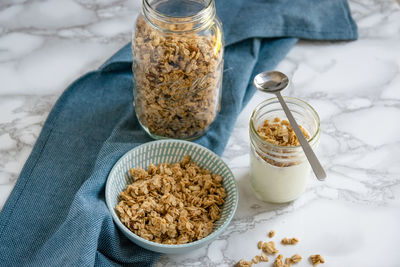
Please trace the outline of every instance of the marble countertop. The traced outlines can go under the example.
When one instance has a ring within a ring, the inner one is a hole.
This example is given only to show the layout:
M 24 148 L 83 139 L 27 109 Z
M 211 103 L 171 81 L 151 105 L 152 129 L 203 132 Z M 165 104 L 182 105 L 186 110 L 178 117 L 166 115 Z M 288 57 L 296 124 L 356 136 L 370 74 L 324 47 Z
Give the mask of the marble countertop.
M 234 220 L 223 234 L 208 246 L 187 254 L 163 256 L 156 266 L 231 266 L 242 258 L 249 260 L 259 252 L 256 247 L 258 240 L 269 240 L 266 233 L 273 228 L 276 232 L 275 242 L 284 237 L 298 237 L 301 241 L 295 246 L 279 247 L 286 257 L 297 253 L 305 257 L 319 252 L 327 260 L 323 266 L 399 266 L 398 240 L 400 240 L 400 95 L 400 2 L 392 0 L 350 0 L 351 11 L 359 27 L 359 40 L 352 42 L 322 42 L 300 41 L 277 68 L 292 77 L 292 87 L 284 94 L 303 98 L 315 107 L 321 118 L 321 142 L 317 153 L 326 169 L 328 176 L 326 181 L 320 182 L 311 175 L 306 192 L 297 200 L 287 205 L 272 205 L 259 201 L 253 196 L 249 183 L 249 156 L 248 119 L 253 108 L 266 97 L 257 93 L 240 116 L 223 157 L 234 173 L 239 185 L 240 201 Z M 1 1 L 0 10 L 0 210 L 11 191 L 51 108 L 64 89 L 79 76 L 97 67 L 129 41 L 133 24 L 141 5 L 140 0 L 130 1 L 81 0 L 35 1 Z M 309 262 L 303 260 L 298 266 L 311 266 Z M 270 262 L 255 266 L 273 266 Z

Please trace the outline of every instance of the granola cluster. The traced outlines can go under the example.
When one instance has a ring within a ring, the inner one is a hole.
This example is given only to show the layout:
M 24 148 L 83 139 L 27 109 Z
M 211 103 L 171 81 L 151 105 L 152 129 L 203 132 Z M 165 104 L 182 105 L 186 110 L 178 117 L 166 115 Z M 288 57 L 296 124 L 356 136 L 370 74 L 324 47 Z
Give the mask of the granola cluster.
M 275 236 L 275 232 L 276 231 L 272 230 L 268 233 L 268 237 L 271 238 Z
M 325 263 L 325 261 L 321 255 L 317 254 L 315 255 L 311 255 L 309 258 L 311 262 L 313 265 L 314 266 L 321 263 L 321 264 Z
M 298 238 L 285 238 L 287 237 L 283 238 L 281 241 L 281 244 L 286 245 L 293 245 L 298 243 L 299 242 Z
M 251 261 L 241 260 L 234 266 L 237 267 L 249 267 L 253 265 L 253 264 L 257 264 L 261 262 L 268 262 L 269 260 L 269 259 L 265 254 L 261 253 L 261 255 L 257 255 L 253 257 Z
M 151 133 L 159 136 L 175 138 L 190 138 L 204 131 L 213 121 L 219 109 L 220 92 L 222 80 L 222 72 L 223 62 L 222 58 L 223 50 L 220 30 L 212 34 L 201 35 L 195 32 L 175 33 L 162 33 L 149 26 L 142 17 L 138 18 L 137 24 L 132 46 L 135 57 L 132 67 L 135 81 L 135 107 L 137 115 L 142 125 Z
M 273 264 L 274 267 L 287 267 L 283 262 L 283 255 L 281 254 L 279 254 L 275 260 Z
M 274 254 L 278 252 L 280 252 L 276 249 L 274 241 L 270 241 L 268 242 L 264 242 L 261 246 L 262 251 L 270 254 Z
M 262 261 L 269 262 L 269 258 L 263 253 L 266 253 L 270 255 L 274 255 L 279 252 L 278 249 L 276 249 L 274 241 L 264 242 L 260 240 L 257 244 L 257 248 L 262 250 L 261 256 L 257 255 L 253 257 L 252 261 L 247 261 L 243 259 L 236 263 L 235 267 L 249 267 Z M 302 259 L 301 255 L 296 254 L 284 260 L 284 256 L 280 253 L 275 259 L 273 263 L 273 267 L 289 267 L 300 262 Z M 321 263 L 323 264 L 325 262 L 321 255 L 317 254 L 318 255 L 311 255 L 309 258 L 312 265 L 315 266 Z M 286 245 L 294 245 L 298 243 L 299 239 L 295 237 L 293 238 L 286 238 L 286 237 L 281 240 L 281 244 Z M 270 238 L 274 237 L 276 231 L 272 230 L 267 234 Z
M 283 255 L 281 254 L 279 254 L 275 260 L 273 266 L 276 267 L 289 267 L 293 264 L 296 264 L 302 260 L 302 257 L 298 254 L 296 254 L 289 258 L 286 258 L 284 262 L 283 259 Z
M 208 170 L 201 168 L 186 155 L 181 162 L 172 164 L 168 163 L 163 163 L 157 166 L 150 165 L 147 171 L 140 168 L 130 169 L 129 174 L 135 179 L 132 184 L 128 185 L 124 191 L 120 193 L 120 200 L 115 209 L 122 223 L 134 233 L 150 241 L 166 244 L 183 244 L 198 240 L 208 235 L 212 232 L 214 222 L 220 218 L 221 208 L 225 201 L 226 193 L 222 185 L 222 177 L 212 173 Z
M 292 257 L 288 258 L 285 259 L 285 264 L 292 265 L 290 264 L 295 264 L 301 261 L 302 259 L 302 257 L 298 254 L 293 255 Z

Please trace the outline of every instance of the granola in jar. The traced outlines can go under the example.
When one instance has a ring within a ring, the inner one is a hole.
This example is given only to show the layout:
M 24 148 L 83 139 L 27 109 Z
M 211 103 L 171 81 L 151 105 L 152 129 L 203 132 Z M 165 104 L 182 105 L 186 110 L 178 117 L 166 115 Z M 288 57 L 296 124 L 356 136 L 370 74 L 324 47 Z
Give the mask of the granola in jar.
M 154 1 L 150 2 L 145 0 L 143 4 L 143 15 L 139 16 L 132 42 L 134 86 L 134 103 L 137 116 L 141 125 L 154 138 L 165 138 L 192 139 L 201 135 L 214 120 L 219 110 L 222 80 L 223 62 L 223 44 L 222 29 L 219 21 L 215 15 L 214 1 L 193 1 L 205 5 L 196 13 L 183 13 L 184 16 L 169 15 L 165 8 L 169 1 L 163 1 L 162 13 L 157 9 L 160 1 Z

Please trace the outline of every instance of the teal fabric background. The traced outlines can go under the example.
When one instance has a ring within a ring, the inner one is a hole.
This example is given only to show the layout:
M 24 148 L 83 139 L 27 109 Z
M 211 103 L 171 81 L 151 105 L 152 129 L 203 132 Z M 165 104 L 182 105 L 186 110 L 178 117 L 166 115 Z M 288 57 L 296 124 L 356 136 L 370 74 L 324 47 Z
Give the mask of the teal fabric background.
M 117 230 L 107 209 L 104 199 L 104 185 L 108 174 L 114 163 L 128 150 L 138 145 L 151 140 L 140 127 L 132 106 L 132 93 L 131 52 L 129 43 L 97 70 L 83 76 L 66 89 L 53 108 L 9 198 L 0 214 L 0 265 L 7 266 L 146 266 L 153 264 L 159 255 L 134 245 Z M 298 38 L 325 40 L 353 40 L 357 38 L 357 30 L 345 0 L 252 0 L 237 0 L 223 1 L 216 1 L 217 12 L 223 23 L 226 40 L 225 61 L 221 112 L 208 132 L 195 141 L 221 155 L 226 144 L 238 115 L 255 91 L 250 82 L 256 73 L 274 68 L 295 44 Z

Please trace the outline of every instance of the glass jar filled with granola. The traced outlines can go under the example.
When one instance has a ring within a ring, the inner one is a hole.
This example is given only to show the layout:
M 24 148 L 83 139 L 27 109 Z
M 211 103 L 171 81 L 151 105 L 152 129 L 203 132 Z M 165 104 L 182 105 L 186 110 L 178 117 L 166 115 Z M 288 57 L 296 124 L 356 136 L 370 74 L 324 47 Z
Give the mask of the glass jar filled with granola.
M 256 196 L 261 200 L 276 203 L 283 203 L 291 201 L 299 197 L 305 190 L 311 168 L 302 148 L 299 143 L 297 138 L 286 117 L 277 98 L 271 98 L 259 104 L 252 113 L 249 126 L 249 132 L 251 144 L 250 159 L 251 172 L 250 177 L 251 185 Z M 313 149 L 316 149 L 319 143 L 320 133 L 320 120 L 318 115 L 314 109 L 308 104 L 300 99 L 288 97 L 284 97 L 288 106 L 300 127 L 304 135 Z
M 221 24 L 216 15 L 214 0 L 143 0 L 142 14 L 138 16 L 132 42 L 134 87 L 134 105 L 138 119 L 143 128 L 154 138 L 194 139 L 203 134 L 214 120 L 219 110 L 220 103 L 223 67 L 223 51 L 224 43 Z

